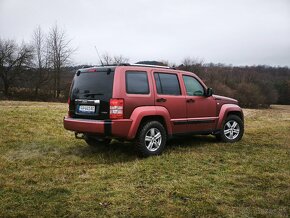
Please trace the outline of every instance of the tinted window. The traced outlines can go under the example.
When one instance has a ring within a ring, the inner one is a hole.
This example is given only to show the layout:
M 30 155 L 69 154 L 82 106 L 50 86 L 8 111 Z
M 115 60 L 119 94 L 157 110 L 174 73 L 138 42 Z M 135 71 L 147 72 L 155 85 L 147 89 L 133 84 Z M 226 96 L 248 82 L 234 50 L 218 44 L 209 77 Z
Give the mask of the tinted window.
M 159 94 L 176 95 L 180 95 L 181 93 L 177 75 L 175 74 L 157 73 L 154 74 L 154 75 L 156 83 L 157 93 Z
M 204 90 L 202 85 L 193 77 L 187 76 L 183 76 L 183 79 L 185 84 L 187 95 L 192 96 L 203 96 L 204 94 Z
M 126 89 L 127 93 L 132 94 L 148 94 L 149 92 L 149 88 L 147 74 L 146 72 L 126 72 Z
M 100 71 L 103 69 L 98 69 L 98 72 L 82 72 L 78 75 L 79 76 L 75 75 L 72 86 L 71 93 L 71 98 L 74 99 L 80 98 L 85 99 L 94 99 L 107 100 L 111 98 L 112 94 L 114 75 L 114 71 L 107 73 L 107 71 Z

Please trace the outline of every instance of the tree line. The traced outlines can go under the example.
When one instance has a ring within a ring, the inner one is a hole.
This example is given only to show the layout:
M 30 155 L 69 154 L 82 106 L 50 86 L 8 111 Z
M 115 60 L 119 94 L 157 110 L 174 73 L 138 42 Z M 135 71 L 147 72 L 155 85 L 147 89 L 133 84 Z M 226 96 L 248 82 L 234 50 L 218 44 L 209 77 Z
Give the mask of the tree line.
M 0 89 L 4 97 L 8 98 L 20 96 L 24 93 L 38 97 L 40 90 L 47 96 L 57 99 L 61 97 L 61 91 L 62 87 L 61 80 L 62 75 L 65 71 L 65 68 L 71 64 L 70 60 L 71 56 L 75 50 L 71 47 L 70 42 L 64 31 L 56 25 L 51 27 L 49 33 L 44 33 L 40 27 L 37 27 L 33 33 L 32 39 L 30 43 L 23 42 L 20 44 L 14 40 L 8 39 L 0 39 Z
M 70 86 L 73 76 L 77 69 L 91 66 L 74 66 L 71 58 L 76 49 L 72 48 L 71 41 L 67 36 L 65 31 L 54 25 L 47 33 L 43 32 L 41 28 L 37 27 L 33 32 L 31 41 L 27 43 L 24 42 L 20 43 L 10 39 L 0 39 L 0 99 L 32 100 L 51 101 L 66 101 L 68 96 Z M 191 58 L 184 58 L 181 64 L 177 66 L 166 61 L 144 61 L 138 63 L 154 64 L 172 66 L 178 69 L 194 72 L 205 81 L 208 86 L 213 88 L 215 94 L 236 98 L 243 107 L 267 107 L 271 104 L 290 104 L 290 69 L 286 67 L 256 66 L 235 66 L 220 64 L 207 63 Z M 99 56 L 99 64 L 106 65 L 125 63 L 129 62 L 128 58 L 121 55 L 112 56 L 108 52 Z
M 290 104 L 290 69 L 287 67 L 273 67 L 264 65 L 256 66 L 235 66 L 220 64 L 212 64 L 214 63 L 205 64 L 190 58 L 185 58 L 182 64 L 177 68 L 184 70 L 191 71 L 195 73 L 204 80 L 207 85 L 208 86 L 213 88 L 215 94 L 223 95 L 237 99 L 241 106 L 253 108 L 262 107 L 268 107 L 272 104 Z

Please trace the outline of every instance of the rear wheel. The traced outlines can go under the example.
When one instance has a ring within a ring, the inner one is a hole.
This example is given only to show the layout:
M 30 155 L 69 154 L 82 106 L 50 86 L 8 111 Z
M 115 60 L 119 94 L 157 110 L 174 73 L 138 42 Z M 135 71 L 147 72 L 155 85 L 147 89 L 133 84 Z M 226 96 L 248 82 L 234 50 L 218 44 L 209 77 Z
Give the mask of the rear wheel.
M 86 135 L 85 138 L 86 143 L 90 146 L 95 147 L 99 145 L 103 145 L 110 144 L 111 140 L 112 139 L 103 138 L 92 136 Z
M 139 152 L 142 156 L 146 157 L 154 155 L 158 155 L 161 154 L 165 147 L 167 136 L 164 126 L 159 122 L 157 121 L 149 121 L 142 126 L 137 137 L 137 147 Z
M 243 122 L 240 117 L 239 117 L 235 115 L 229 115 L 224 122 L 223 125 L 221 132 L 217 135 L 217 139 L 220 139 L 221 141 L 228 142 L 234 142 L 238 141 L 242 138 L 244 131 L 244 126 Z

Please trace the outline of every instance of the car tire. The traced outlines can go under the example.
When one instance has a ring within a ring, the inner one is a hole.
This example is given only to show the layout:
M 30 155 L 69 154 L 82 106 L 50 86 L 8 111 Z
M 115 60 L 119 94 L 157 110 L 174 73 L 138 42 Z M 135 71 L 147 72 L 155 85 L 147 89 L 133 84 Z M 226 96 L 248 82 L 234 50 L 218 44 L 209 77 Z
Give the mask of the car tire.
M 146 157 L 156 155 L 158 155 L 162 153 L 164 149 L 166 144 L 167 136 L 166 131 L 164 127 L 160 122 L 156 121 L 149 121 L 142 126 L 138 134 L 137 139 L 137 147 L 138 151 L 141 156 Z
M 216 136 L 218 140 L 220 140 L 227 143 L 231 143 L 239 141 L 242 137 L 244 132 L 244 124 L 240 117 L 236 115 L 229 115 L 225 120 L 223 123 L 222 129 L 221 129 L 220 133 Z
M 88 145 L 92 147 L 95 147 L 101 145 L 105 145 L 110 144 L 111 140 L 111 139 L 104 138 L 100 138 L 91 136 L 87 136 L 86 134 L 84 141 L 85 140 Z

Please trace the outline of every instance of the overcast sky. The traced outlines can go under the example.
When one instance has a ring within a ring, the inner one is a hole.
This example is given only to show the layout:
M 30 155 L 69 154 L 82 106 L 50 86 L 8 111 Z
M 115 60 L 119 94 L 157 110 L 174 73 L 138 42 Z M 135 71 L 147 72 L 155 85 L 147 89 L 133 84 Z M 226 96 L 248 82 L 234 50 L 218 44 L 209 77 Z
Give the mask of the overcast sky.
M 46 32 L 56 23 L 66 31 L 68 37 L 72 39 L 72 46 L 78 48 L 73 57 L 75 64 L 95 64 L 99 62 L 94 46 L 102 53 L 107 52 L 112 55 L 123 55 L 129 58 L 131 62 L 146 60 L 167 60 L 172 63 L 180 64 L 184 57 L 198 58 L 206 62 L 221 63 L 237 65 L 256 65 L 260 64 L 290 66 L 290 0 L 134 0 L 19 0 L 0 0 L 0 37 L 4 39 L 14 39 L 18 41 L 30 41 L 34 29 L 39 25 Z

